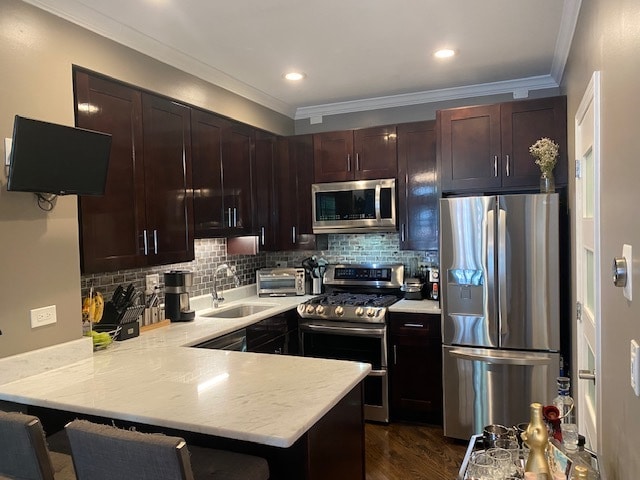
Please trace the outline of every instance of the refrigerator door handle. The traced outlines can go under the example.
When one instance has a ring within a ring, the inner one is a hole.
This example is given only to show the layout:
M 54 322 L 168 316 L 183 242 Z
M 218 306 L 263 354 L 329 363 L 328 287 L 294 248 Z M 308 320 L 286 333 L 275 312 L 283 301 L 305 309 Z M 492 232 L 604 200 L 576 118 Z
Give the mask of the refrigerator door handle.
M 451 355 L 465 360 L 478 361 L 491 364 L 508 365 L 543 365 L 552 363 L 552 357 L 544 354 L 529 354 L 520 352 L 516 355 L 508 354 L 503 351 L 502 354 L 497 355 L 493 354 L 489 351 L 485 350 L 480 351 L 471 349 L 454 349 L 449 351 Z
M 486 283 L 489 300 L 487 304 L 487 321 L 495 327 L 490 329 L 490 335 L 492 338 L 492 345 L 499 345 L 497 338 L 493 338 L 497 329 L 496 327 L 497 323 L 496 315 L 500 312 L 494 300 L 495 298 L 496 278 L 495 271 L 495 254 L 496 250 L 495 239 L 495 204 L 486 213 L 487 244 L 486 253 L 486 264 L 487 276 Z
M 501 337 L 509 333 L 509 324 L 507 298 L 507 275 L 506 252 L 506 230 L 507 212 L 499 207 L 498 212 L 498 297 L 500 316 L 499 315 Z

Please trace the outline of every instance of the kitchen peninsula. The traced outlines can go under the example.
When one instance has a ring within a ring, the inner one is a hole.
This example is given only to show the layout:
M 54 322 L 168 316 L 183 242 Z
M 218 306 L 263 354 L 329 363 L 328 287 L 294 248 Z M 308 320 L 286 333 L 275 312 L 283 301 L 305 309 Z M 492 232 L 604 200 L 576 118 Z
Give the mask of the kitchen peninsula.
M 291 309 L 301 301 L 295 298 L 261 299 L 254 297 L 243 302 L 270 303 L 272 307 L 262 312 L 237 319 L 209 318 L 198 316 L 194 322 L 176 323 L 144 333 L 139 337 L 115 343 L 106 350 L 92 353 L 90 338 L 69 342 L 69 350 L 87 350 L 86 358 L 76 359 L 70 363 L 41 371 L 42 357 L 60 358 L 64 345 L 0 360 L 0 400 L 40 411 L 116 421 L 118 425 L 183 434 L 189 443 L 198 443 L 261 455 L 269 460 L 273 479 L 364 478 L 364 427 L 361 383 L 371 369 L 368 364 L 340 361 L 242 352 L 189 348 L 202 342 Z

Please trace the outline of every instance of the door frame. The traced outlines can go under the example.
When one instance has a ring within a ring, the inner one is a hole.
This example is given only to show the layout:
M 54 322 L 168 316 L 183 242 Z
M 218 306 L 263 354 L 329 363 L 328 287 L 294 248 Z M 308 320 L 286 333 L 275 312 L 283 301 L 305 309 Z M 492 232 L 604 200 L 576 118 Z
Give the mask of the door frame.
M 574 255 L 576 268 L 573 283 L 576 300 L 576 310 L 582 313 L 575 316 L 573 345 L 575 346 L 572 381 L 577 410 L 577 419 L 579 430 L 585 433 L 595 427 L 595 438 L 591 438 L 591 448 L 596 451 L 602 443 L 602 404 L 601 375 L 601 296 L 602 274 L 601 268 L 600 181 L 601 170 L 600 139 L 601 98 L 600 91 L 600 72 L 595 70 L 586 89 L 575 116 L 574 150 L 576 161 L 576 176 L 574 197 L 575 203 L 575 212 L 574 224 L 575 230 Z M 592 109 L 593 123 L 586 126 L 592 129 L 589 133 L 592 137 L 591 148 L 593 163 L 593 220 L 583 221 L 583 191 L 581 179 L 585 174 L 582 156 L 590 150 L 581 151 L 581 127 L 586 116 Z M 585 288 L 580 285 L 587 274 L 582 252 L 585 244 L 583 240 L 583 231 L 585 223 L 592 223 L 586 227 L 592 231 L 594 290 L 594 305 L 593 312 L 586 312 L 584 306 Z M 594 367 L 595 379 L 595 410 L 592 414 L 595 421 L 593 426 L 587 427 L 587 412 L 593 409 L 586 399 L 589 380 L 579 379 L 579 370 L 587 368 L 586 350 L 580 348 L 581 340 L 585 334 L 589 336 L 595 358 Z M 588 313 L 593 315 L 594 328 L 585 324 L 585 316 Z

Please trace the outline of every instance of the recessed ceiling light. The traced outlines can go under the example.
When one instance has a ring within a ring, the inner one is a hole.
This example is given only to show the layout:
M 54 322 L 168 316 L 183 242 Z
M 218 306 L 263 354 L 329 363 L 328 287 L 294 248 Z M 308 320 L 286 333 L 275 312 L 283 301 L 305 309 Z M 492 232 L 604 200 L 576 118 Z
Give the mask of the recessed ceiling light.
M 454 56 L 456 52 L 454 50 L 450 49 L 442 49 L 435 52 L 434 55 L 437 58 L 448 58 Z
M 284 78 L 291 81 L 298 81 L 303 79 L 307 76 L 303 73 L 297 72 L 289 72 L 284 75 Z

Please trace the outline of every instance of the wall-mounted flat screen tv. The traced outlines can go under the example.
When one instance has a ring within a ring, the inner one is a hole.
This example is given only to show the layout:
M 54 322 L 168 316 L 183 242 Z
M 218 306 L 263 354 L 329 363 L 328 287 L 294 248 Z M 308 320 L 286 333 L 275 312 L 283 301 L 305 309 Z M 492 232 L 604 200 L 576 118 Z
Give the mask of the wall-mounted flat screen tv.
M 111 135 L 94 131 L 55 124 L 26 118 L 16 115 L 14 123 L 7 190 L 64 195 L 68 194 L 85 195 L 104 195 L 111 147 Z

